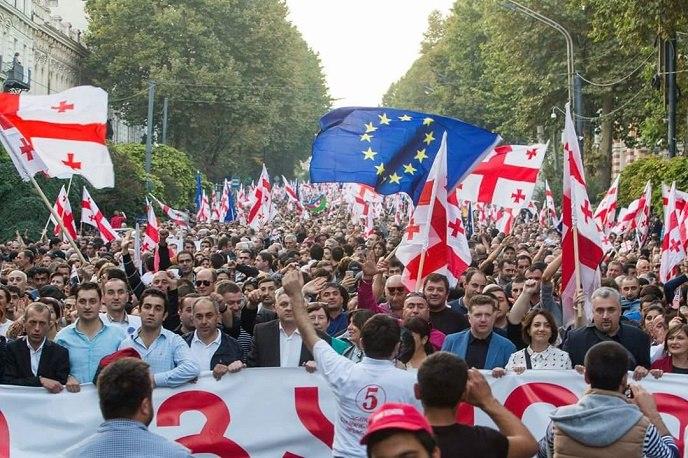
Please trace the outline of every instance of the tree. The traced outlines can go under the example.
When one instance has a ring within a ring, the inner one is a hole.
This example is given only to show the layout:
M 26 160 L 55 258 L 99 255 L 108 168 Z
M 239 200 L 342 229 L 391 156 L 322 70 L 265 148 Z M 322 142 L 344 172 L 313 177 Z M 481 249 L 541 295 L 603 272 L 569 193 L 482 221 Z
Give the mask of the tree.
M 422 54 L 406 75 L 390 87 L 385 100 L 401 108 L 406 104 L 462 119 L 499 132 L 507 143 L 534 142 L 540 125 L 546 133 L 564 128 L 560 111 L 568 97 L 565 41 L 559 32 L 528 16 L 506 8 L 502 0 L 457 0 L 450 14 L 442 23 L 443 33 L 438 34 L 432 18 L 428 34 L 434 38 L 423 47 Z M 584 153 L 591 196 L 604 193 L 610 182 L 612 140 L 621 139 L 631 146 L 654 146 L 665 133 L 661 94 L 652 90 L 649 81 L 655 69 L 653 56 L 656 35 L 666 35 L 686 24 L 687 11 L 678 5 L 678 0 L 655 0 L 647 2 L 628 0 L 586 0 L 582 6 L 578 0 L 522 0 L 526 5 L 561 24 L 573 36 L 575 68 L 587 81 L 583 83 L 584 111 L 576 114 L 584 117 Z M 424 91 L 418 77 L 432 86 L 432 91 Z M 667 6 L 674 6 L 670 13 L 663 14 Z M 559 115 L 551 120 L 552 110 Z
M 164 96 L 170 99 L 169 141 L 171 145 L 189 153 L 194 163 L 214 181 L 229 176 L 256 176 L 262 161 L 266 162 L 272 173 L 291 175 L 298 159 L 308 156 L 310 142 L 317 129 L 317 121 L 330 104 L 319 59 L 307 46 L 295 27 L 288 22 L 286 5 L 280 0 L 249 1 L 237 0 L 87 0 L 86 10 L 91 19 L 86 39 L 91 53 L 86 62 L 87 73 L 94 83 L 107 89 L 111 95 L 111 104 L 125 119 L 135 124 L 144 124 L 147 110 L 146 87 L 149 80 L 156 81 L 156 107 L 161 107 Z

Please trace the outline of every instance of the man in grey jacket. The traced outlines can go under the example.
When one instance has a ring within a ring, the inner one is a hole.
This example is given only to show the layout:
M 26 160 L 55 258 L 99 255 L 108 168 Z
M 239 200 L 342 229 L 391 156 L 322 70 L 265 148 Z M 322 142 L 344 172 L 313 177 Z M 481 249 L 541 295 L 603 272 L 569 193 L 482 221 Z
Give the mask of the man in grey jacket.
M 653 458 L 667 458 L 678 457 L 678 447 L 659 414 L 653 396 L 638 385 L 627 386 L 628 351 L 615 341 L 604 341 L 592 346 L 585 356 L 585 380 L 591 387 L 576 404 L 562 407 L 553 412 L 544 438 L 540 440 L 538 457 L 565 456 L 584 456 L 590 458 L 600 457 L 643 456 Z

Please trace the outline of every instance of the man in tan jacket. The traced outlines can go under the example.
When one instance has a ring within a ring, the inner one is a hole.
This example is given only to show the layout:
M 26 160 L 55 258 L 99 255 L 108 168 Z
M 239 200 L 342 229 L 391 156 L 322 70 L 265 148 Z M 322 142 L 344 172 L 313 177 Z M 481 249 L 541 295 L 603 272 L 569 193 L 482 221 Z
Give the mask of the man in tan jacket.
M 638 385 L 627 386 L 628 351 L 615 341 L 605 341 L 592 346 L 585 356 L 585 380 L 591 387 L 576 404 L 562 407 L 554 411 L 545 436 L 540 442 L 538 457 L 584 457 L 589 458 L 606 457 L 638 457 L 663 458 L 678 457 L 678 447 L 660 416 L 652 395 Z

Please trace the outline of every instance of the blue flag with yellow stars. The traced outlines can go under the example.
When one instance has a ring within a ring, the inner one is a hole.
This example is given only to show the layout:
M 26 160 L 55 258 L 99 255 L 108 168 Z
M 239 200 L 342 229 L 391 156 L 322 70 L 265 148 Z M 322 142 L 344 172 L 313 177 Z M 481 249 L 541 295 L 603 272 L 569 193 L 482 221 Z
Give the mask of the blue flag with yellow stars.
M 320 131 L 313 143 L 310 170 L 310 182 L 350 182 L 370 185 L 379 193 L 385 195 L 405 192 L 417 202 L 440 145 L 443 132 L 447 132 L 448 178 L 447 188 L 451 190 L 501 139 L 499 135 L 456 119 L 435 115 L 397 109 L 381 108 L 348 107 L 336 109 L 323 116 L 320 121 Z

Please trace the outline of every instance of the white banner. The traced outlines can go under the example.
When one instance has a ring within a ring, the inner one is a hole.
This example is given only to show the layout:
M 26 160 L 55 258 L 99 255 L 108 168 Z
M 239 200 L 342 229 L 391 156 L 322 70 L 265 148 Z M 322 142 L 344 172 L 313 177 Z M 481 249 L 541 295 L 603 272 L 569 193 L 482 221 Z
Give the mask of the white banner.
M 229 374 L 217 382 L 206 372 L 197 383 L 174 389 L 159 388 L 154 390 L 155 417 L 149 428 L 154 432 L 182 443 L 201 456 L 268 458 L 330 457 L 336 402 L 325 381 L 318 375 L 308 374 L 302 369 L 266 369 L 246 369 L 236 374 Z M 94 432 L 102 421 L 95 387 L 86 384 L 78 394 L 63 392 L 54 396 L 41 388 L 0 386 L 0 458 L 53 457 Z M 584 378 L 573 371 L 544 371 L 527 371 L 521 376 L 509 375 L 497 380 L 488 376 L 495 396 L 525 422 L 538 440 L 544 434 L 549 412 L 556 406 L 574 403 L 585 389 Z M 662 416 L 672 434 L 679 438 L 682 451 L 684 430 L 688 424 L 688 385 L 686 376 L 668 374 L 658 381 L 649 377 L 640 383 L 655 396 Z M 462 423 L 495 426 L 481 410 L 462 405 L 458 415 Z

